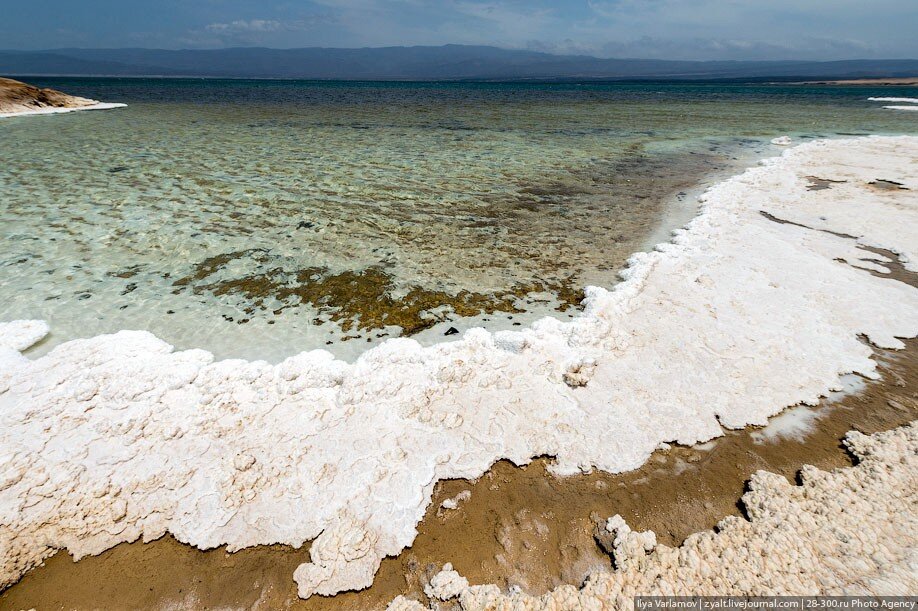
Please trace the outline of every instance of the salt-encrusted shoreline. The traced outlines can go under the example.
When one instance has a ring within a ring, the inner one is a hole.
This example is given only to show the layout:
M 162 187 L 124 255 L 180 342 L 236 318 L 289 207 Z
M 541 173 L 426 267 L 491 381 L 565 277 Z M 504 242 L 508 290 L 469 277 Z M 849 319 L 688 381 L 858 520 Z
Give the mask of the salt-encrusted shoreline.
M 0 78 L 0 118 L 5 118 L 34 115 L 58 114 L 82 110 L 100 110 L 126 107 L 124 103 L 105 103 L 90 99 L 70 95 L 51 89 L 43 89 L 11 79 Z
M 656 544 L 654 532 L 633 532 L 619 516 L 610 517 L 600 538 L 615 562 L 615 570 L 592 573 L 581 588 L 565 585 L 539 597 L 518 593 L 505 594 L 495 585 L 473 586 L 449 565 L 432 578 L 425 591 L 432 600 L 456 600 L 464 611 L 611 609 L 632 610 L 636 595 L 851 595 L 906 596 L 918 591 L 918 575 L 913 568 L 918 535 L 918 517 L 912 509 L 918 501 L 918 421 L 908 426 L 871 436 L 851 431 L 844 443 L 860 461 L 856 466 L 827 472 L 808 466 L 801 471 L 801 486 L 793 485 L 783 477 L 761 470 L 753 475 L 743 501 L 749 520 L 731 516 L 719 522 L 717 530 L 692 534 L 678 549 Z M 423 611 L 429 607 L 400 596 L 390 604 L 387 611 Z
M 107 103 L 99 102 L 85 106 L 73 107 L 66 107 L 60 108 L 56 107 L 52 107 L 37 109 L 24 110 L 16 112 L 0 113 L 0 118 L 5 118 L 36 115 L 61 114 L 78 111 L 103 110 L 126 107 L 128 104 L 120 103 Z
M 312 561 L 296 570 L 301 596 L 368 586 L 381 559 L 409 546 L 437 479 L 478 476 L 500 457 L 523 463 L 538 455 L 555 455 L 558 474 L 591 468 L 622 472 L 640 465 L 661 442 L 693 443 L 721 435 L 721 428 L 760 424 L 786 406 L 811 401 L 838 385 L 841 372 L 876 375 L 870 349 L 856 338 L 861 333 L 881 347 L 901 347 L 898 338 L 918 335 L 918 291 L 898 282 L 876 278 L 841 261 L 882 270 L 849 238 L 766 219 L 762 214 L 861 238 L 860 242 L 898 252 L 909 269 L 916 270 L 918 137 L 899 137 L 811 143 L 711 188 L 702 214 L 659 251 L 635 256 L 623 282 L 612 290 L 590 289 L 586 313 L 569 324 L 548 318 L 521 332 L 470 331 L 460 342 L 423 348 L 407 338 L 389 341 L 347 365 L 321 350 L 300 354 L 274 367 L 263 362 L 213 361 L 206 351 L 171 352 L 171 347 L 144 332 L 129 332 L 66 343 L 33 362 L 20 355 L 21 342 L 1 342 L 0 397 L 0 547 L 0 584 L 8 584 L 59 547 L 80 557 L 141 536 L 148 541 L 170 530 L 178 539 L 206 549 L 225 543 L 232 549 L 276 541 L 296 545 L 313 538 Z M 847 181 L 819 191 L 807 191 L 808 176 Z M 877 179 L 898 181 L 910 190 L 880 190 L 867 184 Z M 14 324 L 0 332 L 28 336 Z

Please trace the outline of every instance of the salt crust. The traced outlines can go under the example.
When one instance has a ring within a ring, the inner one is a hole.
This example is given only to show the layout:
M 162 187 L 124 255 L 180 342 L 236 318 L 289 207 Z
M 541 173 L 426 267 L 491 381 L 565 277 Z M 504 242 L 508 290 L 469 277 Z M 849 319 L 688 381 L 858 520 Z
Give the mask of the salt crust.
M 788 405 L 813 402 L 840 385 L 839 374 L 877 375 L 870 348 L 857 339 L 861 333 L 883 348 L 901 348 L 898 338 L 918 335 L 918 291 L 904 284 L 872 276 L 841 261 L 882 269 L 882 261 L 864 262 L 854 240 L 766 219 L 761 213 L 858 236 L 861 241 L 901 253 L 908 268 L 915 270 L 918 227 L 918 137 L 897 137 L 813 142 L 793 149 L 707 191 L 702 214 L 654 252 L 637 254 L 613 290 L 589 287 L 585 313 L 569 323 L 547 318 L 520 332 L 468 331 L 460 341 L 423 348 L 411 339 L 391 339 L 348 364 L 321 350 L 298 354 L 276 365 L 238 360 L 215 361 L 205 350 L 176 351 L 147 332 L 127 331 L 65 343 L 34 361 L 7 347 L 0 354 L 0 588 L 60 548 L 79 558 L 140 537 L 146 542 L 167 533 L 202 549 L 226 544 L 230 550 L 268 543 L 299 545 L 312 539 L 311 560 L 295 571 L 301 597 L 369 586 L 383 556 L 396 554 L 412 543 L 437 479 L 478 477 L 501 457 L 522 465 L 538 455 L 554 455 L 557 475 L 596 469 L 619 472 L 636 468 L 663 442 L 700 443 L 722 434 L 721 426 L 761 425 Z M 865 185 L 876 178 L 897 180 L 912 190 L 880 190 Z M 806 175 L 847 182 L 808 192 Z M 595 364 L 581 384 L 570 386 L 565 381 L 586 362 Z M 23 322 L 0 333 L 22 335 Z
M 469 587 L 469 582 L 457 572 L 453 568 L 452 563 L 446 563 L 441 571 L 434 576 L 425 588 L 425 594 L 430 598 L 435 598 L 441 600 L 446 600 L 456 597 L 463 591 Z
M 0 113 L 0 118 L 6 118 L 24 116 L 38 115 L 59 114 L 77 111 L 94 110 L 103 110 L 126 107 L 128 104 L 120 103 L 107 103 L 98 102 L 84 106 L 66 107 L 48 107 L 5 113 Z
M 871 101 L 894 102 L 914 103 L 918 105 L 918 98 L 902 97 L 869 97 L 868 100 Z
M 454 510 L 458 508 L 461 503 L 471 498 L 471 490 L 464 490 L 453 497 L 443 500 L 440 506 L 441 509 L 450 510 Z
M 504 594 L 495 585 L 457 587 L 466 580 L 448 565 L 432 579 L 425 593 L 441 600 L 456 598 L 464 611 L 613 610 L 631 611 L 635 595 L 913 595 L 918 589 L 918 572 L 915 568 L 918 539 L 918 515 L 913 509 L 918 500 L 918 420 L 908 426 L 871 436 L 849 432 L 844 443 L 861 461 L 857 466 L 826 472 L 807 465 L 801 472 L 802 486 L 791 485 L 784 477 L 763 471 L 755 472 L 743 501 L 750 520 L 729 516 L 715 530 L 691 534 L 679 549 L 656 544 L 654 534 L 632 532 L 619 515 L 609 519 L 606 528 L 615 539 L 611 551 L 616 570 L 593 573 L 580 589 L 564 585 L 538 598 L 519 593 Z M 399 596 L 388 607 L 388 611 L 419 611 L 428 609 L 419 603 Z
M 0 349 L 8 349 L 20 352 L 30 347 L 38 342 L 46 336 L 50 330 L 47 324 L 42 321 L 29 320 L 27 321 L 15 321 L 4 323 L 0 321 Z

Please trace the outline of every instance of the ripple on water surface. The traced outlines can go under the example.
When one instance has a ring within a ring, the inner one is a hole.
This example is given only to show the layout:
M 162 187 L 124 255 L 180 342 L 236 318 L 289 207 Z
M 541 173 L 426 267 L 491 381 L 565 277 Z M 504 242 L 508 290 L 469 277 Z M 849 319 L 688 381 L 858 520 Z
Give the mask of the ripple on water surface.
M 160 85 L 137 84 L 121 95 L 131 104 L 120 112 L 19 119 L 0 126 L 0 185 L 4 191 L 0 215 L 5 236 L 0 320 L 24 317 L 48 319 L 54 333 L 35 353 L 68 339 L 129 328 L 147 329 L 180 348 L 205 347 L 221 357 L 279 358 L 318 346 L 348 357 L 385 338 L 406 333 L 430 342 L 451 326 L 512 327 L 549 313 L 571 316 L 587 284 L 610 285 L 629 254 L 647 246 L 666 218 L 667 202 L 685 196 L 706 174 L 726 168 L 740 147 L 774 134 L 778 114 L 766 104 L 707 108 L 695 100 L 663 100 L 649 108 L 644 100 L 592 95 L 510 95 L 502 90 L 436 92 L 363 88 L 352 100 L 339 88 L 288 86 L 280 99 L 257 100 L 227 95 L 198 104 L 196 96 L 216 95 L 216 84 L 182 84 L 165 96 Z M 745 133 L 736 126 L 750 122 L 750 108 L 761 125 Z M 113 92 L 93 91 L 97 98 L 112 99 Z

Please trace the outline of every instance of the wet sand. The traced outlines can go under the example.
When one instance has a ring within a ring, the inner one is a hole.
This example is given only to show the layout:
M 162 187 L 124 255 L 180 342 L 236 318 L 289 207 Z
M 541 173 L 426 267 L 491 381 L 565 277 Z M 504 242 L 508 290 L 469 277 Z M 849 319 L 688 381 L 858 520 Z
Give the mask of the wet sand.
M 579 584 L 589 572 L 612 564 L 595 543 L 596 522 L 619 513 L 634 530 L 654 530 L 660 543 L 677 545 L 693 532 L 710 529 L 726 515 L 743 515 L 739 499 L 750 475 L 761 468 L 793 479 L 804 463 L 827 469 L 852 464 L 839 439 L 850 429 L 871 433 L 895 428 L 918 418 L 918 338 L 901 351 L 877 351 L 882 380 L 866 382 L 864 390 L 810 410 L 817 415 L 812 429 L 805 437 L 764 439 L 760 428 L 733 432 L 700 447 L 659 450 L 640 470 L 614 475 L 599 473 L 557 479 L 546 472 L 547 457 L 520 468 L 502 460 L 475 482 L 456 480 L 439 483 L 414 545 L 399 556 L 384 561 L 371 588 L 327 598 L 298 599 L 291 576 L 297 565 L 309 559 L 308 545 L 298 550 L 283 546 L 262 546 L 230 554 L 220 548 L 206 552 L 181 544 L 169 536 L 151 543 L 122 544 L 102 554 L 75 563 L 62 551 L 0 595 L 1 609 L 185 608 L 328 609 L 381 609 L 399 593 L 424 601 L 423 585 L 448 561 L 472 583 L 493 583 L 538 594 L 564 583 Z M 885 277 L 918 286 L 918 276 L 895 264 Z M 453 509 L 441 508 L 443 502 L 469 490 L 470 495 Z

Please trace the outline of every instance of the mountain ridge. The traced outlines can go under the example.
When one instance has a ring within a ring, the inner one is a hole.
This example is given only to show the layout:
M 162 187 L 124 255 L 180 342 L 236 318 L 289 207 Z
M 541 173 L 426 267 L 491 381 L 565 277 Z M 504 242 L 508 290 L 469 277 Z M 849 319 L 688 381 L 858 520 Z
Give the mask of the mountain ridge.
M 434 46 L 342 48 L 310 47 L 291 49 L 275 49 L 263 47 L 235 47 L 222 49 L 178 50 L 135 48 L 106 49 L 66 48 L 35 51 L 0 50 L 0 74 L 22 75 L 115 76 L 161 76 L 367 80 L 428 80 L 631 79 L 680 79 L 684 80 L 746 78 L 847 78 L 918 76 L 918 59 L 809 61 L 803 60 L 716 60 L 706 61 L 600 58 L 587 55 L 557 55 L 536 51 L 508 49 L 488 46 L 444 45 Z

